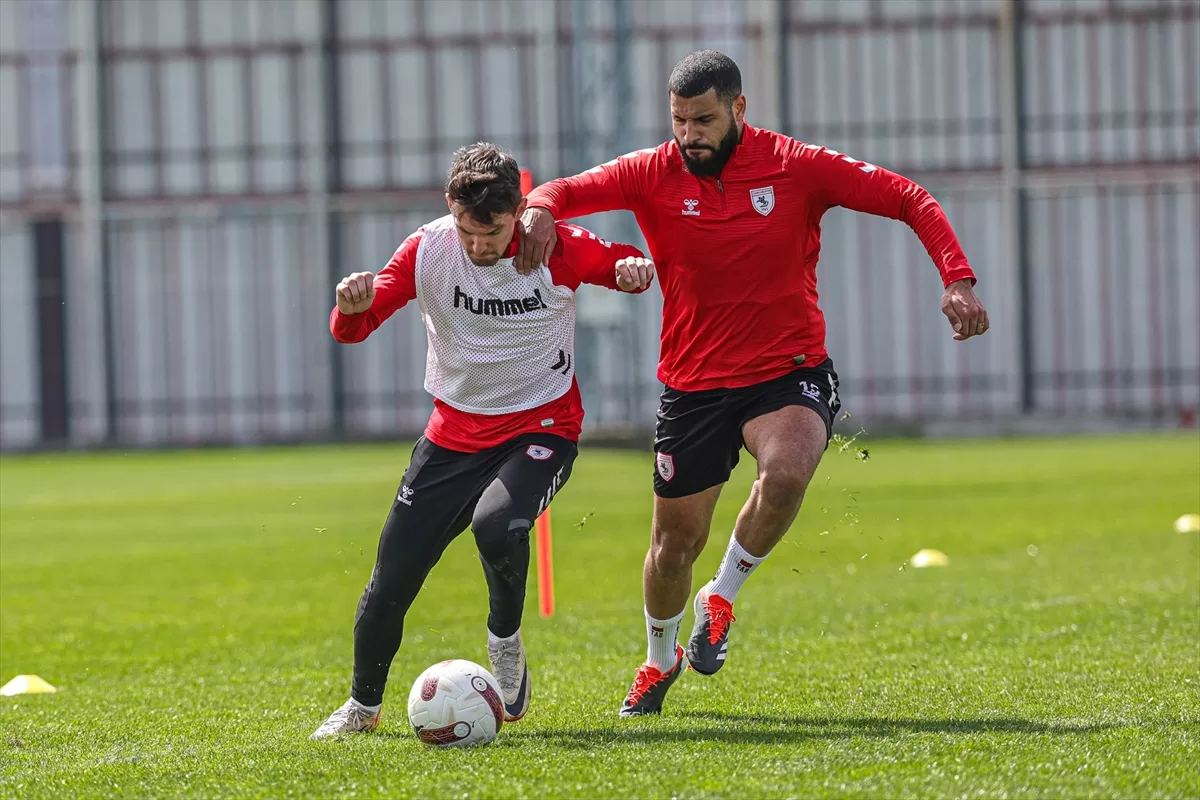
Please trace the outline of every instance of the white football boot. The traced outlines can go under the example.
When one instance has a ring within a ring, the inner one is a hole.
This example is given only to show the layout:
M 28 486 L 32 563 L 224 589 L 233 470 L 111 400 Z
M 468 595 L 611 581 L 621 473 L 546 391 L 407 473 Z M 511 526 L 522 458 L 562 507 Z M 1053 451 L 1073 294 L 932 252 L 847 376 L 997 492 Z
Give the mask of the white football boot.
M 374 730 L 380 722 L 381 710 L 371 711 L 365 709 L 353 700 L 349 700 L 338 709 L 311 735 L 310 739 L 316 740 L 333 737 L 356 732 L 368 732 Z
M 531 702 L 531 688 L 525 650 L 518 631 L 510 642 L 489 642 L 488 648 L 491 671 L 501 688 L 504 707 L 504 722 L 514 722 L 522 718 L 528 710 Z

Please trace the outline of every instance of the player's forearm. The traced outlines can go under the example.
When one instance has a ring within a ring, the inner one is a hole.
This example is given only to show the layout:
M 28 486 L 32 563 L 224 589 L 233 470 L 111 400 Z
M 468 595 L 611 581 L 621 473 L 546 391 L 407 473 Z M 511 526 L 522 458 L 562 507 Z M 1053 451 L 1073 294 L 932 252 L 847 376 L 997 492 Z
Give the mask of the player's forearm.
M 343 314 L 335 305 L 330 316 L 330 332 L 336 341 L 343 344 L 352 344 L 364 341 L 380 325 L 372 310 L 359 314 Z
M 938 269 L 946 285 L 965 278 L 974 281 L 974 275 L 958 240 L 941 206 L 925 188 L 902 175 L 824 148 L 804 146 L 796 163 L 819 189 L 829 204 L 842 206 L 852 210 L 902 221 L 915 232 Z
M 898 218 L 910 227 L 916 234 L 937 268 L 945 286 L 960 280 L 971 280 L 974 284 L 975 276 L 954 230 L 939 203 L 927 190 L 915 183 L 910 183 L 900 201 Z
M 615 175 L 584 173 L 576 176 L 552 180 L 535 188 L 528 197 L 528 206 L 547 209 L 555 219 L 566 220 L 601 212 L 627 209 L 624 195 L 616 181 Z

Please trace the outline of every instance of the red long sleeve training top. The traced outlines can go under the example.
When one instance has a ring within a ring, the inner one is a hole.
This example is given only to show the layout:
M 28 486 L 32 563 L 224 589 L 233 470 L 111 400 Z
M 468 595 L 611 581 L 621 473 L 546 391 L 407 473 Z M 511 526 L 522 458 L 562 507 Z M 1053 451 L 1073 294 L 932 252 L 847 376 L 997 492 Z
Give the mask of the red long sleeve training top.
M 632 210 L 648 243 L 664 296 L 658 379 L 682 391 L 743 387 L 780 377 L 801 362 L 811 367 L 826 359 L 826 324 L 818 303 L 816 270 L 820 248 L 820 218 L 835 205 L 902 221 L 914 230 L 947 284 L 975 276 L 940 205 L 925 189 L 904 177 L 837 152 L 747 125 L 719 179 L 696 177 L 686 170 L 677 143 L 672 139 L 656 148 L 631 153 L 576 176 L 552 181 L 537 187 L 529 196 L 529 206 L 545 208 L 556 218 L 570 218 L 611 210 Z

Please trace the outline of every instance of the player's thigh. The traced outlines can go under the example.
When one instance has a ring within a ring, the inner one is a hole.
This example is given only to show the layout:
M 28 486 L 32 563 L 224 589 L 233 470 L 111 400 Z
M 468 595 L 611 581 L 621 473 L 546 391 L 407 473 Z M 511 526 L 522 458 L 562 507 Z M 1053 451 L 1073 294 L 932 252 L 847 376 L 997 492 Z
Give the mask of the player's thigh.
M 798 370 L 761 387 L 744 411 L 746 420 L 742 426 L 742 437 L 747 449 L 757 460 L 759 480 L 770 480 L 785 487 L 804 489 L 814 474 L 831 437 L 834 418 L 840 408 L 837 377 L 831 361 L 814 368 Z
M 703 511 L 712 489 L 725 483 L 738 463 L 741 440 L 735 402 L 738 390 L 713 390 L 697 392 L 683 392 L 668 388 L 662 394 L 657 415 L 654 446 L 655 454 L 654 489 L 657 509 L 662 506 L 665 518 L 690 518 Z M 659 504 L 657 500 L 679 500 L 684 502 Z
M 542 512 L 549 506 L 555 495 L 569 480 L 578 449 L 575 443 L 557 436 L 536 434 L 520 438 L 500 467 L 495 477 L 483 491 L 475 508 L 473 526 L 478 536 L 482 528 L 494 528 L 499 524 L 506 530 L 514 526 L 528 529 Z
M 423 578 L 452 540 L 464 531 L 470 521 L 476 502 L 491 476 L 477 454 L 464 454 L 442 448 L 423 438 L 414 447 L 413 455 L 393 502 L 381 534 L 375 572 L 407 579 Z
M 789 493 L 803 493 L 816 471 L 828 442 L 825 424 L 817 412 L 805 405 L 789 405 L 753 418 L 744 426 L 743 433 L 748 451 L 756 458 L 759 481 Z

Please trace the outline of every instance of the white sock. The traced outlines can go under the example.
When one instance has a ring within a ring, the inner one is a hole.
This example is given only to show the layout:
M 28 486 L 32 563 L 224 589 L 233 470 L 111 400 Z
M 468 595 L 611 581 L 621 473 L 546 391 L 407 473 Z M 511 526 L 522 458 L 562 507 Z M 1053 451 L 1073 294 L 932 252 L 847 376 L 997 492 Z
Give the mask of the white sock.
M 520 637 L 520 628 L 515 633 L 508 637 L 498 637 L 489 628 L 488 633 L 488 641 L 489 647 L 500 645 L 505 645 L 515 643 Z
M 732 604 L 738 592 L 744 583 L 766 557 L 757 557 L 750 554 L 737 542 L 735 535 L 731 535 L 727 549 L 715 577 L 706 587 L 708 592 L 719 596 Z
M 360 709 L 371 714 L 378 713 L 381 709 L 381 705 L 369 706 L 363 704 L 351 697 L 350 702 Z
M 646 611 L 648 647 L 646 664 L 654 667 L 664 673 L 675 667 L 677 660 L 677 643 L 679 627 L 684 613 L 683 611 L 671 619 L 665 620 L 659 620 L 654 618 Z

